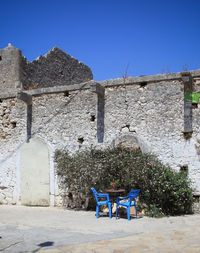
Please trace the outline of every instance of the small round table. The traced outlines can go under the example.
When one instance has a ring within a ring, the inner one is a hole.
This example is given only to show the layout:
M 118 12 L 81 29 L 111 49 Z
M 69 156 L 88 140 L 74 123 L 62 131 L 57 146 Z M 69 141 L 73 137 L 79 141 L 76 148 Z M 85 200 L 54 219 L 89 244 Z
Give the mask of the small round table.
M 107 194 L 108 192 L 111 196 L 111 197 L 113 204 L 116 197 L 116 195 L 121 193 L 125 192 L 125 189 L 121 189 L 109 188 L 111 189 L 107 189 L 105 190 Z
M 121 193 L 125 192 L 125 189 L 119 189 L 112 188 L 104 190 L 108 193 L 112 193 L 110 194 L 115 193 Z
M 126 192 L 125 191 L 125 189 L 121 189 L 109 188 L 111 189 L 106 189 L 105 192 L 110 194 L 110 197 L 112 201 L 113 205 L 112 209 L 112 213 L 115 213 L 116 211 L 116 198 L 118 194 Z

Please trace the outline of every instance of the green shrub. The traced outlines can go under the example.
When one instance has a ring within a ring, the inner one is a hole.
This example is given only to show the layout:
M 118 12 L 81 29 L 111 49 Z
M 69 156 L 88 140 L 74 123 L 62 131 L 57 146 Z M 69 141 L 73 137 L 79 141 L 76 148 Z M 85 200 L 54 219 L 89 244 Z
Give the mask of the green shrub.
M 164 165 L 155 157 L 149 154 L 144 154 L 138 149 L 136 150 L 124 149 L 120 147 L 116 147 L 112 149 L 100 150 L 92 149 L 88 151 L 80 152 L 76 153 L 74 156 L 70 156 L 66 151 L 56 151 L 55 156 L 55 160 L 57 164 L 57 173 L 60 177 L 63 185 L 68 187 L 68 196 L 67 203 L 68 207 L 86 208 L 86 207 L 90 208 L 96 206 L 90 188 L 95 187 L 97 191 L 103 192 L 106 188 L 110 188 L 111 182 L 117 181 L 120 188 L 125 188 L 126 194 L 132 189 L 141 189 L 139 204 L 144 209 L 146 214 L 150 216 L 176 215 L 181 214 L 190 213 L 193 201 L 192 194 L 191 183 L 186 174 L 177 172 L 173 170 L 169 167 Z

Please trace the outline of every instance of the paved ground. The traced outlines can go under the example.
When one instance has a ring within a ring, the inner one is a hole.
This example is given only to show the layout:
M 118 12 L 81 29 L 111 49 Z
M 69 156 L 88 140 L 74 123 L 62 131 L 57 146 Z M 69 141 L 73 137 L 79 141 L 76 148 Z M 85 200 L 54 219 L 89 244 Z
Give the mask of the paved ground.
M 161 252 L 173 252 L 200 253 L 200 215 L 194 215 L 156 219 L 144 217 L 137 219 L 132 219 L 130 222 L 123 218 L 116 220 L 113 217 L 110 221 L 108 217 L 101 217 L 96 220 L 94 212 L 72 211 L 56 208 L 27 207 L 19 206 L 8 206 L 0 205 L 0 251 L 5 252 L 33 252 L 48 253 L 67 252 L 82 253 L 87 252 L 100 253 L 114 253 Z

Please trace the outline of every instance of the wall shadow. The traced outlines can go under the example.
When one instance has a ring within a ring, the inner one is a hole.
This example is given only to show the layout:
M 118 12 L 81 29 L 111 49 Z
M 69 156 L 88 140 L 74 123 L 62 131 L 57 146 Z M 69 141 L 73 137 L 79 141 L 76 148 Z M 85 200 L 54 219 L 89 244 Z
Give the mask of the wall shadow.
M 103 143 L 104 137 L 104 122 L 105 106 L 105 90 L 103 90 L 103 94 L 98 94 L 97 97 L 98 101 L 97 102 L 97 137 L 98 143 Z
M 188 80 L 184 82 L 184 133 L 191 133 L 193 129 L 191 128 L 193 127 L 192 124 L 193 119 L 192 110 L 192 99 L 191 101 L 187 101 L 186 98 L 186 93 L 192 94 L 193 88 L 193 84 L 192 79 L 190 74 L 188 77 L 187 75 Z
M 28 143 L 31 138 L 32 121 L 32 103 L 31 105 L 27 105 L 27 137 L 26 142 Z

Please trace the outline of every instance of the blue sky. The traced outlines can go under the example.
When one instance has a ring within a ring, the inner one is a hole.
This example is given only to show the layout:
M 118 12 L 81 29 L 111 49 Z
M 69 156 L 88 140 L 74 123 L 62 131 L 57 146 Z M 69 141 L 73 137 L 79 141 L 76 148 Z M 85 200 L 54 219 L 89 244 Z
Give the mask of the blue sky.
M 4 48 L 9 43 L 21 49 L 24 56 L 30 61 L 48 52 L 52 47 L 56 46 L 86 64 L 93 70 L 94 80 L 103 80 L 113 78 L 121 77 L 128 65 L 127 76 L 151 75 L 170 72 L 170 73 L 182 71 L 186 66 L 188 70 L 200 69 L 200 0 L 83 0 L 0 0 L 1 19 L 0 26 L 0 48 Z

